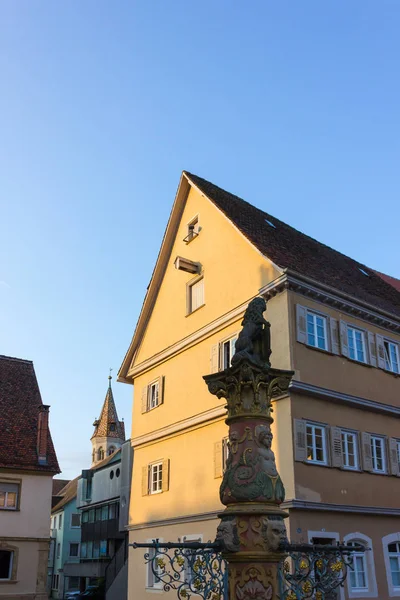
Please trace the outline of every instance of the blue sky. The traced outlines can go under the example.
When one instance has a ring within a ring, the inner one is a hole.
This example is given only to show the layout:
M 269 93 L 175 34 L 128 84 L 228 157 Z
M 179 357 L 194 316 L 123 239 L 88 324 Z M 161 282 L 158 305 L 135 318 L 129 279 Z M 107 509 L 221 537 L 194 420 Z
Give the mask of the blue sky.
M 75 476 L 90 463 L 92 424 L 105 397 L 109 366 L 117 372 L 132 335 L 170 211 L 181 172 L 184 168 L 230 190 L 306 233 L 376 269 L 400 277 L 398 256 L 400 119 L 399 37 L 400 7 L 398 0 L 270 1 L 203 0 L 197 3 L 178 0 L 57 0 L 2 0 L 0 7 L 0 202 L 1 206 L 0 267 L 0 353 L 34 360 L 44 403 L 51 404 L 51 428 L 64 478 Z M 119 415 L 130 429 L 132 388 L 113 382 Z

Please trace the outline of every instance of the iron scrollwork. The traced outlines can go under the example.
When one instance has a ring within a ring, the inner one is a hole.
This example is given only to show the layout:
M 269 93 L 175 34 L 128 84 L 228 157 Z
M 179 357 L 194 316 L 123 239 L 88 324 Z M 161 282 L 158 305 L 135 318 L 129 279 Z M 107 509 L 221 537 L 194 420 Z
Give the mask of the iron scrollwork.
M 279 567 L 280 600 L 337 600 L 337 589 L 344 585 L 349 569 L 353 566 L 352 552 L 363 552 L 367 549 L 363 546 L 329 545 L 289 544 L 286 546 L 287 556 Z
M 227 589 L 227 576 L 226 561 L 222 558 L 220 542 L 202 544 L 197 542 L 175 543 L 163 543 L 153 539 L 153 543 L 135 543 L 131 545 L 135 548 L 142 547 L 150 549 L 144 556 L 146 564 L 149 565 L 155 581 L 165 591 L 176 590 L 177 596 L 180 600 L 189 600 L 192 595 L 200 596 L 205 600 L 224 600 Z

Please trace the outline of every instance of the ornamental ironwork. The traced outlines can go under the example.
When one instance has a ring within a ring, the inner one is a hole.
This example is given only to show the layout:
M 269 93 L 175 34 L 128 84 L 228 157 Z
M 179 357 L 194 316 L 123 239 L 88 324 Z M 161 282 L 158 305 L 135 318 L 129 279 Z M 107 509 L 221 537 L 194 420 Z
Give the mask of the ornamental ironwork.
M 148 552 L 144 556 L 147 565 L 157 586 L 166 591 L 175 590 L 179 599 L 184 600 L 189 600 L 192 595 L 200 596 L 205 600 L 226 600 L 228 587 L 226 562 L 221 553 L 221 545 L 217 542 L 200 543 L 196 542 L 172 543 L 163 543 L 156 539 L 151 543 L 138 543 L 130 544 L 135 548 L 148 548 Z
M 287 553 L 286 557 L 281 563 L 278 571 L 279 591 L 279 600 L 336 600 L 338 596 L 338 589 L 343 586 L 348 574 L 348 570 L 353 568 L 352 552 L 363 552 L 367 549 L 360 545 L 347 546 L 342 544 L 330 545 L 288 544 L 285 549 Z

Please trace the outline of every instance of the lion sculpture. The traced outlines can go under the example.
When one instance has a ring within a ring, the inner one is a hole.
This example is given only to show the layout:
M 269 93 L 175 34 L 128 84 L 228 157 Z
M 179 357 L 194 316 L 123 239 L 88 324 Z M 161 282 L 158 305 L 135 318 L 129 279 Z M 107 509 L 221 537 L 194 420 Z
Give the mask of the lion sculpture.
M 243 328 L 240 332 L 235 345 L 235 353 L 232 359 L 232 365 L 245 358 L 256 364 L 264 366 L 270 366 L 271 345 L 270 334 L 270 323 L 264 319 L 263 313 L 266 311 L 266 303 L 264 299 L 260 297 L 255 297 L 249 304 L 246 310 L 242 323 Z

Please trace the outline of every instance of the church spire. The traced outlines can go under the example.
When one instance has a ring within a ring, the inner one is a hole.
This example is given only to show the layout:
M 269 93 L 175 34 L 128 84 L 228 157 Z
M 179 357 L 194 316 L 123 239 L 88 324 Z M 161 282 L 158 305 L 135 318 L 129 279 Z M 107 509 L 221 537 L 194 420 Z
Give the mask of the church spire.
M 108 378 L 109 382 L 105 398 L 99 419 L 96 419 L 93 424 L 95 428 L 94 432 L 91 438 L 92 446 L 92 465 L 96 464 L 118 449 L 125 440 L 125 430 L 123 421 L 119 421 L 111 384 L 112 377 L 110 368 L 110 374 Z

